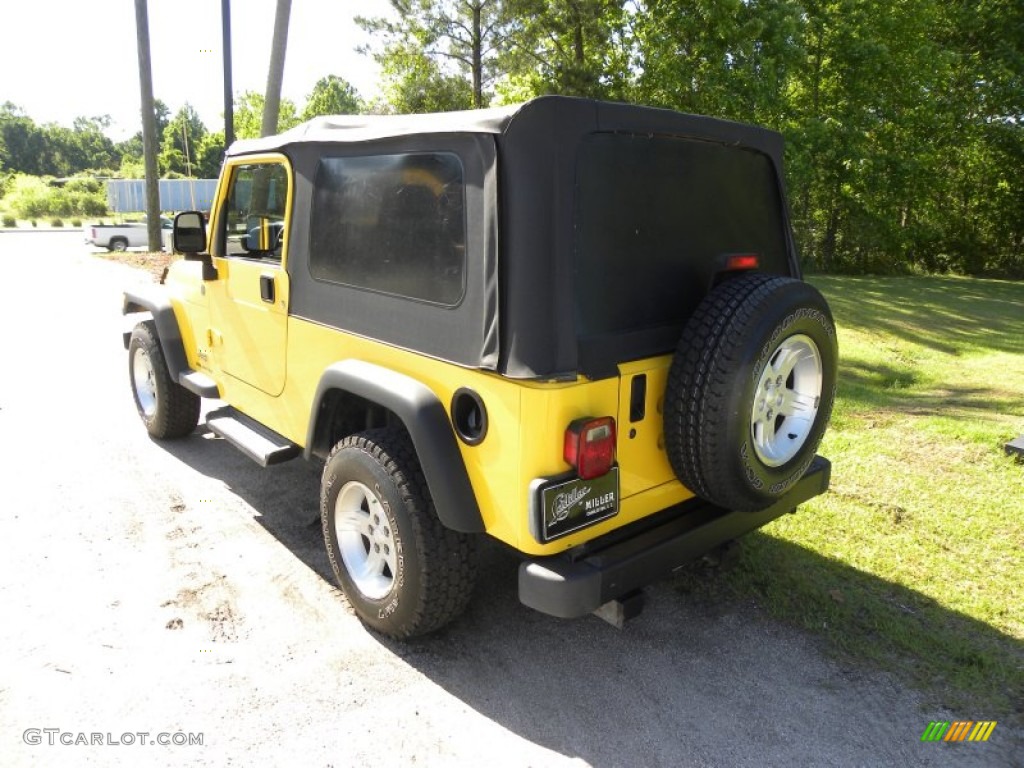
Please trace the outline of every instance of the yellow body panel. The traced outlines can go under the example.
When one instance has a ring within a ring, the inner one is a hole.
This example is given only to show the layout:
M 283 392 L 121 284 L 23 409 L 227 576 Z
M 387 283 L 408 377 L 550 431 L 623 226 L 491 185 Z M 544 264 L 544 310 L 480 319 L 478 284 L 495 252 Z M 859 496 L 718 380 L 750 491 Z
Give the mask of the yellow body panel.
M 215 371 L 210 341 L 208 335 L 210 325 L 206 283 L 202 280 L 202 264 L 197 261 L 175 261 L 170 266 L 165 286 L 169 290 L 175 315 L 184 343 L 187 360 L 190 367 L 210 375 Z
M 667 355 L 619 365 L 621 387 L 618 409 L 615 415 L 619 431 L 617 448 L 620 467 L 621 496 L 626 498 L 656 486 L 673 481 L 675 477 L 665 450 L 663 421 L 664 397 L 672 357 Z M 646 380 L 646 395 L 643 419 L 634 422 L 630 420 L 631 384 L 635 376 L 643 376 Z
M 220 278 L 208 284 L 211 312 L 211 339 L 219 367 L 225 373 L 270 395 L 279 395 L 285 386 L 287 337 L 288 275 L 281 266 L 235 258 L 214 258 Z M 274 285 L 275 301 L 271 304 L 261 300 L 260 287 L 261 277 L 268 277 Z

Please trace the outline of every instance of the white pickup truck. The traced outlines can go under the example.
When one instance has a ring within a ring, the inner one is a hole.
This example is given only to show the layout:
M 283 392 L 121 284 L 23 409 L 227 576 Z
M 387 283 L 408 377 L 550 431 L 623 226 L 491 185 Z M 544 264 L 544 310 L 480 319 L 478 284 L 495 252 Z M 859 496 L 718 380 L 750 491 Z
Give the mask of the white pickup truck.
M 85 242 L 96 247 L 106 248 L 110 251 L 123 251 L 130 247 L 148 247 L 147 227 L 145 222 L 134 222 L 117 225 L 90 224 L 83 227 Z M 166 217 L 161 217 L 161 238 L 163 242 L 167 239 L 165 235 L 169 233 L 172 228 L 172 221 Z

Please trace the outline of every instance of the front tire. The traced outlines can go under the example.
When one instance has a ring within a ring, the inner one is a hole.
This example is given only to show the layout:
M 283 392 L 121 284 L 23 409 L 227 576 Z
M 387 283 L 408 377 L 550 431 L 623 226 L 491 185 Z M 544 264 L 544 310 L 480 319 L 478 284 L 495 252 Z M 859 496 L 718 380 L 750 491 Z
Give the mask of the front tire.
M 346 438 L 336 445 L 325 463 L 321 489 L 321 516 L 327 554 L 336 579 L 359 618 L 377 632 L 399 640 L 425 634 L 446 625 L 463 611 L 472 593 L 476 575 L 476 539 L 445 528 L 439 520 L 411 441 L 403 429 L 388 428 L 368 431 Z
M 146 321 L 137 325 L 133 331 L 129 345 L 129 374 L 134 400 L 140 417 L 152 437 L 160 439 L 170 439 L 184 437 L 191 433 L 198 424 L 201 402 L 199 397 L 183 387 L 171 378 L 159 341 L 155 325 L 152 321 Z
M 728 280 L 706 296 L 686 325 L 670 369 L 665 406 L 666 449 L 673 469 L 681 482 L 702 498 L 727 509 L 753 511 L 765 508 L 785 494 L 804 474 L 812 461 L 829 420 L 835 396 L 838 351 L 833 320 L 825 299 L 813 286 L 795 279 L 751 272 Z

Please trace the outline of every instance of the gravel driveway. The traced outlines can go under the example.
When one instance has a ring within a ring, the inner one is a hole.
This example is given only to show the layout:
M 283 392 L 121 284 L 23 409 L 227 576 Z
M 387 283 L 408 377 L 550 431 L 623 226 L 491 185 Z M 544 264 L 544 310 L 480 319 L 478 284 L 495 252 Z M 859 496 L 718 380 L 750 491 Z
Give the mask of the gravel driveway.
M 134 412 L 121 342 L 120 289 L 148 274 L 89 256 L 76 233 L 0 233 L 0 267 L 6 294 L 0 309 L 3 357 L 0 394 L 0 653 L 0 764 L 19 765 L 278 765 L 719 766 L 1024 765 L 1019 733 L 1000 724 L 987 744 L 923 744 L 918 740 L 930 719 L 955 720 L 960 713 L 922 710 L 919 695 L 874 672 L 837 666 L 822 655 L 816 639 L 773 622 L 749 605 L 696 606 L 668 583 L 651 589 L 646 612 L 620 632 L 595 618 L 565 622 L 531 612 L 515 600 L 516 561 L 496 546 L 487 548 L 483 577 L 467 616 L 441 635 L 407 645 L 382 640 L 363 629 L 331 582 L 317 517 L 319 467 L 298 461 L 264 470 L 201 428 L 186 440 L 162 445 L 148 439 Z

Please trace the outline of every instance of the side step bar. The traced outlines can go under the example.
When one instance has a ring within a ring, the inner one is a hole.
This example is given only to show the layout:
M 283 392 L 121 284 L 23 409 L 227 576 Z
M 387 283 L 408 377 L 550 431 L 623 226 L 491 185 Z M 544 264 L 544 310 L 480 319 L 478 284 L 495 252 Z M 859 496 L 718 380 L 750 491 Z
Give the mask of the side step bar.
M 208 413 L 206 421 L 207 427 L 215 434 L 229 441 L 246 455 L 264 467 L 289 460 L 299 455 L 302 448 L 282 436 L 231 407 L 231 405 Z
M 217 400 L 220 396 L 219 388 L 214 380 L 200 372 L 189 369 L 180 373 L 178 377 L 178 383 L 198 396 Z

